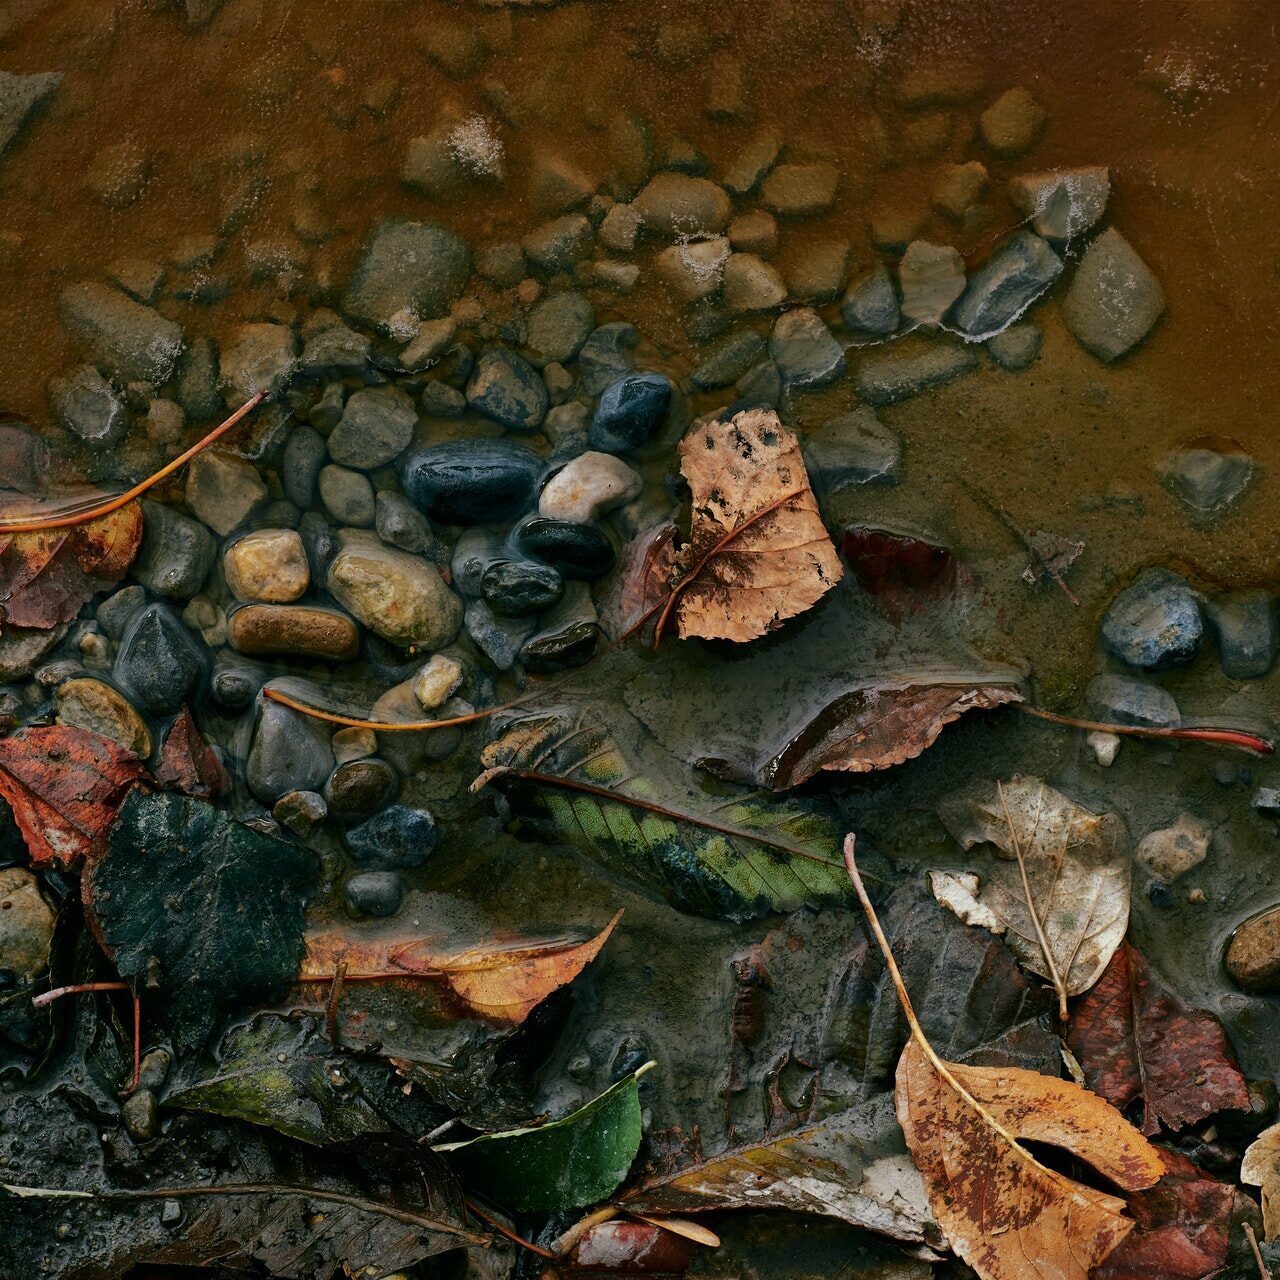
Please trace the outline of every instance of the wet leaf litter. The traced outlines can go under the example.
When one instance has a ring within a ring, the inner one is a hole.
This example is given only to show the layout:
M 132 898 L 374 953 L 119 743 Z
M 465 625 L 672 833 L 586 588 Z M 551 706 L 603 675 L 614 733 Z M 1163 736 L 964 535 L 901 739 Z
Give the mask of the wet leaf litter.
M 112 421 L 145 412 L 156 449 L 80 472 L 117 479 L 117 495 L 44 482 L 41 427 L 0 414 L 0 662 L 17 671 L 0 741 L 0 1227 L 25 1275 L 121 1277 L 134 1265 L 289 1277 L 608 1274 L 797 1275 L 820 1240 L 836 1241 L 829 1275 L 1237 1277 L 1275 1255 L 1275 1095 L 1260 1048 L 1275 947 L 1267 901 L 1235 904 L 1226 999 L 1151 935 L 1149 910 L 1203 904 L 1201 865 L 1239 840 L 1227 818 L 1134 810 L 1132 770 L 1197 759 L 1239 791 L 1271 746 L 1249 694 L 1183 717 L 1184 665 L 1215 644 L 1235 680 L 1260 678 L 1255 615 L 1176 574 L 1112 591 L 1087 506 L 1042 528 L 960 477 L 997 522 L 956 535 L 887 518 L 903 446 L 872 411 L 1037 359 L 1042 326 L 1102 364 L 1141 344 L 1165 307 L 1158 283 L 1109 220 L 1110 176 L 1098 167 L 1013 177 L 1018 222 L 991 232 L 1004 204 L 956 212 L 956 184 L 988 196 L 983 164 L 951 165 L 931 204 L 968 248 L 936 278 L 916 271 L 939 247 L 875 232 L 876 270 L 815 284 L 788 256 L 832 198 L 837 167 L 753 133 L 735 175 L 680 137 L 660 156 L 644 123 L 622 116 L 604 131 L 635 172 L 596 179 L 559 159 L 522 155 L 519 100 L 487 78 L 483 111 L 413 140 L 402 178 L 413 202 L 485 198 L 515 170 L 551 223 L 491 254 L 440 224 L 393 218 L 373 229 L 345 285 L 299 292 L 319 230 L 309 188 L 294 227 L 308 250 L 245 245 L 250 279 L 280 291 L 230 337 L 185 344 L 171 304 L 219 309 L 224 249 L 175 254 L 161 303 L 119 264 L 111 286 L 155 341 L 124 352 L 92 285 L 67 290 L 67 327 L 92 361 L 50 387 L 57 430 L 91 441 L 80 390 Z M 974 90 L 904 78 L 892 125 L 918 163 L 943 116 L 974 114 L 968 142 L 1004 180 L 1044 123 L 1026 89 L 977 110 Z M 684 316 L 707 362 L 677 380 L 667 351 L 614 316 L 635 241 Z M 1005 627 L 1011 599 L 1052 616 L 1103 609 L 1101 674 L 1066 683 Z M 503 44 L 483 22 L 422 36 L 429 61 L 459 92 Z M 1253 469 L 1210 447 L 1184 451 L 1168 491 L 1225 507 L 1202 489 Z M 710 119 L 745 139 L 754 125 L 732 57 L 712 81 Z M 395 111 L 394 84 L 356 106 L 340 66 L 325 77 L 344 130 Z M 847 5 L 837 19 L 890 44 L 900 18 Z M 861 412 L 832 417 L 821 398 L 849 384 Z M 657 56 L 673 63 L 689 32 L 662 24 Z M 1037 308 L 1052 288 L 1068 334 Z M 1258 787 L 1258 820 L 1280 808 Z

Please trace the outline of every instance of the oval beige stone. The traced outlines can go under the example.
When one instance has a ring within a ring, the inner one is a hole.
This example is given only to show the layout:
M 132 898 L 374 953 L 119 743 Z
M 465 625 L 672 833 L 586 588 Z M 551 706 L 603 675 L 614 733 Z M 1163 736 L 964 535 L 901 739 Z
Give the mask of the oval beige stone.
M 228 639 L 232 647 L 246 656 L 264 656 L 288 654 L 331 660 L 348 660 L 356 656 L 359 646 L 359 631 L 352 618 L 336 610 L 313 606 L 264 604 L 254 603 L 237 608 L 228 619 Z
M 239 600 L 290 603 L 304 594 L 309 584 L 309 567 L 301 537 L 295 531 L 286 529 L 264 529 L 247 534 L 230 545 L 224 555 L 224 571 L 228 586 Z
M 41 894 L 35 876 L 24 868 L 14 867 L 0 871 L 0 965 L 23 977 L 30 978 L 47 968 L 55 914 Z
M 151 755 L 152 739 L 150 731 L 139 713 L 119 691 L 104 682 L 89 678 L 78 678 L 62 683 L 54 694 L 57 723 L 84 729 L 112 739 L 144 759 Z
M 1226 966 L 1232 978 L 1243 990 L 1253 992 L 1280 988 L 1280 907 L 1273 908 L 1244 922 L 1233 935 L 1226 956 Z

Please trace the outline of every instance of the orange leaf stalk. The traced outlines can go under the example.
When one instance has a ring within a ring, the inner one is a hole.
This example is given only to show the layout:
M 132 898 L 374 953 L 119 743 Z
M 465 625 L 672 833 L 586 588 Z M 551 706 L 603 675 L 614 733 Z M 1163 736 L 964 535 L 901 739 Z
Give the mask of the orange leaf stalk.
M 1081 719 L 1047 711 L 1025 704 L 1017 704 L 1018 710 L 1047 722 L 1080 729 L 1141 738 L 1183 740 L 1229 746 L 1266 756 L 1272 755 L 1276 749 L 1274 743 L 1263 737 L 1245 731 L 1210 727 L 1191 727 L 1173 728 L 1124 725 Z
M 82 511 L 42 517 L 7 520 L 0 514 L 0 534 L 36 532 L 70 527 L 87 523 L 121 509 L 176 471 L 233 428 L 266 399 L 267 392 L 258 393 L 194 445 L 153 474 L 122 494 L 106 499 Z

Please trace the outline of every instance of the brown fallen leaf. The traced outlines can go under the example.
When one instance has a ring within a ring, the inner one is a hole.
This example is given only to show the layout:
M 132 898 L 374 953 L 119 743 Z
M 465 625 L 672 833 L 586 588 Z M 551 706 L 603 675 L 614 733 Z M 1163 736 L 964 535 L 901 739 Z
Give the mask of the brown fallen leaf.
M 665 602 L 670 592 L 672 575 L 675 566 L 678 531 L 674 523 L 667 520 L 635 536 L 621 551 L 616 572 L 612 574 L 600 614 L 607 633 L 613 641 L 628 637 L 650 619 Z
M 141 506 L 134 501 L 107 515 L 77 526 L 16 533 L 0 530 L 0 611 L 5 625 L 46 630 L 74 618 L 88 599 L 123 578 L 140 545 L 143 529 Z
M 861 589 L 872 598 L 892 621 L 899 623 L 906 617 L 936 606 L 952 595 L 962 583 L 968 587 L 974 576 L 957 558 L 951 549 L 912 534 L 881 526 L 853 525 L 845 529 L 841 538 L 841 550 Z
M 570 982 L 596 957 L 621 917 L 620 910 L 600 933 L 584 942 L 561 939 L 541 941 L 518 940 L 496 941 L 465 949 L 443 950 L 427 940 L 398 938 L 361 938 L 342 928 L 308 933 L 299 981 L 331 981 L 340 963 L 346 963 L 344 982 L 437 979 L 472 1015 L 505 1025 L 519 1025 L 537 1005 L 554 991 Z
M 842 578 L 842 567 L 819 513 L 796 438 L 771 410 L 755 409 L 736 414 L 730 421 L 693 425 L 679 444 L 681 467 L 692 493 L 691 536 L 676 558 L 675 578 L 654 630 L 659 639 L 672 614 L 681 638 L 727 639 L 740 642 L 756 639 L 812 606 Z
M 153 771 L 155 779 L 163 786 L 203 800 L 214 798 L 229 789 L 230 781 L 219 757 L 204 740 L 188 708 L 184 708 L 168 731 Z
M 1163 1126 L 1175 1132 L 1226 1109 L 1248 1109 L 1248 1089 L 1222 1025 L 1212 1013 L 1189 1007 L 1161 981 L 1141 954 L 1126 941 L 1115 954 L 1098 982 L 1073 1008 L 1067 1041 L 1083 1070 L 1089 1087 L 1122 1109 L 1140 1098 L 1143 1109 L 1143 1133 L 1153 1135 Z
M 1136 1191 L 1156 1184 L 1167 1169 L 1159 1153 L 1114 1107 L 1076 1084 L 1021 1069 L 964 1066 L 942 1060 L 926 1039 L 856 866 L 853 835 L 845 843 L 846 865 L 888 969 L 912 1033 L 897 1066 L 895 1102 L 909 1150 L 925 1180 L 930 1204 L 954 1251 L 985 1280 L 1024 1280 L 1033 1274 L 1060 1280 L 1082 1280 L 1118 1246 L 1135 1226 L 1120 1198 L 1093 1189 L 1041 1164 L 1021 1142 L 1028 1140 L 1064 1148 L 1124 1190 Z
M 613 1218 L 590 1226 L 567 1255 L 562 1265 L 573 1271 L 632 1274 L 679 1274 L 687 1269 L 699 1241 L 659 1221 Z
M 1264 1235 L 1268 1241 L 1280 1238 L 1280 1124 L 1274 1124 L 1262 1132 L 1245 1151 L 1240 1171 L 1241 1182 L 1261 1188 Z
M 69 869 L 101 845 L 128 791 L 147 776 L 138 758 L 114 741 L 83 729 L 67 726 L 27 728 L 0 740 L 0 794 L 10 805 L 35 865 L 57 862 Z

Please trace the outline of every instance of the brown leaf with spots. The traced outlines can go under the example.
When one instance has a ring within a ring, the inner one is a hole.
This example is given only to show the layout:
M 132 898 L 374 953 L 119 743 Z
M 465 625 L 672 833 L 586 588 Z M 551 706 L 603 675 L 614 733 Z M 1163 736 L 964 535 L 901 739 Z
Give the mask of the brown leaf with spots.
M 421 978 L 438 980 L 463 1006 L 469 1015 L 508 1025 L 519 1025 L 537 1005 L 559 988 L 572 981 L 598 954 L 621 918 L 620 910 L 600 933 L 585 941 L 562 939 L 532 941 L 524 939 L 494 940 L 466 949 L 443 949 L 429 940 L 378 935 L 362 937 L 345 928 L 308 933 L 300 977 L 302 981 L 329 981 L 342 961 L 347 965 L 344 982 L 380 980 L 403 981 Z
M 1124 1240 L 1136 1223 L 1124 1213 L 1126 1201 L 1078 1182 L 1040 1163 L 1023 1143 L 1028 1140 L 1064 1149 L 1124 1190 L 1135 1191 L 1155 1185 L 1167 1170 L 1160 1153 L 1107 1102 L 1074 1083 L 1017 1068 L 966 1066 L 940 1059 L 923 1033 L 882 929 L 857 872 L 852 835 L 845 844 L 846 864 L 895 986 L 912 1035 L 898 1063 L 894 1104 L 911 1154 L 925 1181 L 930 1207 L 956 1253 L 985 1280 L 1024 1280 L 1031 1275 L 1063 1280 L 1083 1280 Z
M 0 740 L 0 794 L 10 805 L 35 865 L 56 862 L 70 868 L 102 843 L 128 791 L 146 775 L 137 757 L 114 741 L 88 731 L 68 726 L 27 728 Z
M 212 799 L 228 789 L 229 780 L 219 757 L 205 741 L 188 708 L 184 707 L 167 734 L 153 771 L 156 781 L 163 786 L 202 800 Z
M 691 534 L 676 560 L 676 577 L 655 629 L 659 638 L 669 617 L 673 615 L 680 636 L 747 641 L 758 638 L 812 606 L 842 578 L 842 567 L 823 524 L 796 438 L 771 410 L 755 409 L 736 414 L 731 421 L 693 425 L 679 444 L 681 467 L 692 493 Z
M 139 548 L 143 530 L 142 510 L 138 502 L 131 502 L 114 512 L 80 525 L 17 533 L 0 532 L 0 612 L 4 625 L 46 630 L 75 618 L 83 604 L 98 592 L 122 579 Z

